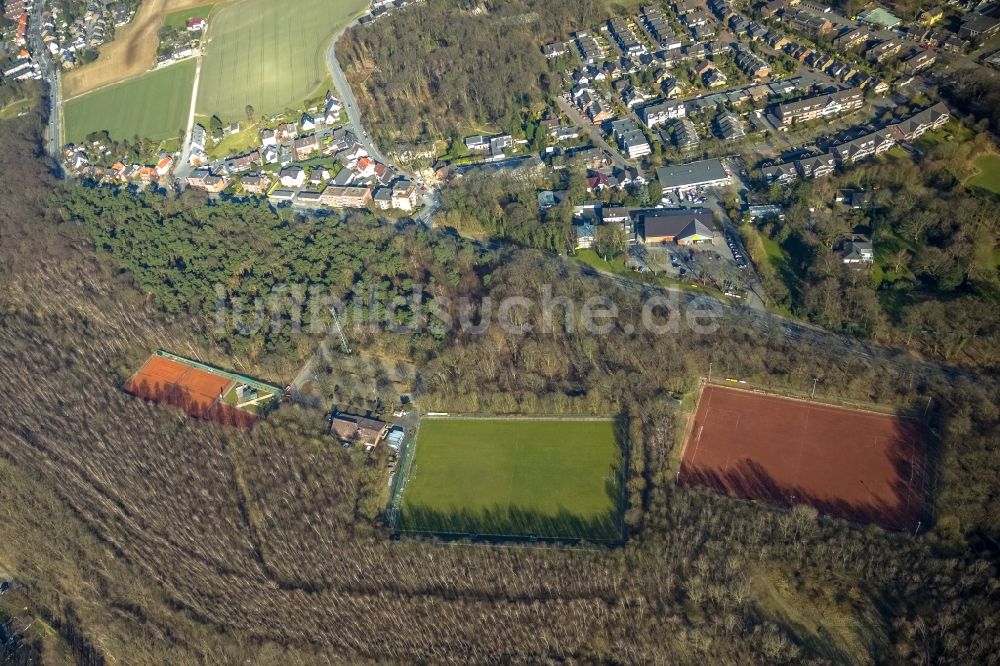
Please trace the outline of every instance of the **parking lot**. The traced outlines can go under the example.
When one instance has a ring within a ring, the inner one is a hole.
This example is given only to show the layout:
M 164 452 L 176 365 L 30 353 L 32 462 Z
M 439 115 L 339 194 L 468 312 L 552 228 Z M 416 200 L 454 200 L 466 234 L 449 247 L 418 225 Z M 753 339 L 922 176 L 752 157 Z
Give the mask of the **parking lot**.
M 689 280 L 693 283 L 712 287 L 732 296 L 743 297 L 747 282 L 751 277 L 746 259 L 741 249 L 729 238 L 721 234 L 716 236 L 715 242 L 688 246 L 679 246 L 671 244 L 650 246 L 637 244 L 630 251 L 632 261 L 640 268 L 675 279 Z

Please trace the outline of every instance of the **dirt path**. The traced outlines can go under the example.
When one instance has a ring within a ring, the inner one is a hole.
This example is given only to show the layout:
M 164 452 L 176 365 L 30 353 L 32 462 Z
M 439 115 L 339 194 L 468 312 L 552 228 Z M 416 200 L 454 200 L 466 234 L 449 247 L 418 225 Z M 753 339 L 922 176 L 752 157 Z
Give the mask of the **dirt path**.
M 174 178 L 186 178 L 190 173 L 190 159 L 191 135 L 194 124 L 203 57 L 202 52 L 199 51 L 196 62 L 196 68 L 192 86 L 192 94 L 180 158 L 178 165 L 174 172 Z
M 208 4 L 212 0 L 144 0 L 132 22 L 118 29 L 114 40 L 102 46 L 97 60 L 76 70 L 69 71 L 63 78 L 63 98 L 68 99 L 124 80 L 142 73 L 153 67 L 159 41 L 158 32 L 166 16 L 176 11 Z M 218 0 L 216 7 L 223 2 Z

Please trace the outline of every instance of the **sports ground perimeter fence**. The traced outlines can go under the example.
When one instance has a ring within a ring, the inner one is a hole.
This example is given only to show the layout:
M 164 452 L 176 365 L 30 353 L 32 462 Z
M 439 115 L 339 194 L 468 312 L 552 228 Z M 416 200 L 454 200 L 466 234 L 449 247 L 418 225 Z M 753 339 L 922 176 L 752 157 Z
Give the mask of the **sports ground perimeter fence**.
M 702 377 L 700 381 L 706 385 L 714 385 L 744 390 L 757 393 L 814 403 L 918 420 L 923 420 L 926 410 L 912 404 L 907 405 L 896 403 L 878 403 L 856 400 L 833 395 L 817 390 L 804 389 L 783 384 L 765 384 L 755 380 L 749 380 L 723 376 L 711 378 Z
M 561 544 L 577 545 L 587 543 L 604 546 L 618 546 L 626 539 L 625 516 L 627 505 L 627 484 L 630 461 L 630 449 L 624 433 L 619 432 L 621 449 L 621 464 L 617 477 L 618 490 L 614 518 L 617 535 L 613 538 L 600 538 L 592 535 L 568 536 L 555 536 L 509 531 L 500 532 L 478 531 L 451 531 L 426 528 L 410 529 L 404 526 L 402 518 L 402 506 L 407 486 L 412 474 L 420 426 L 423 419 L 474 420 L 575 421 L 614 421 L 619 429 L 622 425 L 614 418 L 589 415 L 541 415 L 537 416 L 473 414 L 427 413 L 417 421 L 417 425 L 402 446 L 385 515 L 385 524 L 394 534 L 418 537 L 429 537 L 446 541 L 469 541 L 498 544 L 511 542 Z
M 923 452 L 919 466 L 921 482 L 918 487 L 908 487 L 908 492 L 912 493 L 919 505 L 919 515 L 915 532 L 928 529 L 936 519 L 936 506 L 934 501 L 940 452 L 938 445 L 938 436 L 931 426 L 929 418 L 931 403 L 930 397 L 926 404 L 876 403 L 845 398 L 781 384 L 766 384 L 752 380 L 738 379 L 724 375 L 720 377 L 700 377 L 694 392 L 694 400 L 686 411 L 686 427 L 678 429 L 676 448 L 676 482 L 681 483 L 681 459 L 692 435 L 695 417 L 704 387 L 711 386 L 734 389 L 765 396 L 772 396 L 806 403 L 905 419 L 915 423 L 922 432 Z M 734 500 L 755 504 L 761 500 L 748 500 L 730 496 Z M 868 523 L 854 521 L 840 517 L 857 526 L 864 526 Z M 784 507 L 769 505 L 778 510 Z M 911 480 L 915 473 L 911 468 Z

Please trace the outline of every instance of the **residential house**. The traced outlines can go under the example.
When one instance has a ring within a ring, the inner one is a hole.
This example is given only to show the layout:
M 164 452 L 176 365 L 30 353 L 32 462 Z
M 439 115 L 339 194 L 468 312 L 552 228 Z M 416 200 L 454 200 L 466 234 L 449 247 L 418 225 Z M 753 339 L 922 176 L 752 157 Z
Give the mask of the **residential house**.
M 736 52 L 735 62 L 738 68 L 748 76 L 755 78 L 764 78 L 770 75 L 771 71 L 770 66 L 755 54 L 745 49 L 741 49 Z
M 325 205 L 337 208 L 365 208 L 372 199 L 372 188 L 365 186 L 354 186 L 340 187 L 332 185 L 324 190 L 321 197 L 321 202 Z
M 213 174 L 206 166 L 193 170 L 187 179 L 187 182 L 190 187 L 203 190 L 210 193 L 217 193 L 222 191 L 227 186 L 229 182 L 227 178 Z
M 296 123 L 286 123 L 279 125 L 276 129 L 276 134 L 277 142 L 284 142 L 294 140 L 298 135 L 298 129 Z
M 683 118 L 675 121 L 673 128 L 673 139 L 678 148 L 684 150 L 690 149 L 696 147 L 700 142 L 700 138 L 693 123 L 687 118 Z
M 914 74 L 932 65 L 936 60 L 936 53 L 931 49 L 923 49 L 915 51 L 903 58 L 902 62 L 904 70 L 910 74 Z
M 855 209 L 862 209 L 868 206 L 872 201 L 871 193 L 863 190 L 840 190 L 835 197 L 834 201 L 850 208 Z
M 641 121 L 647 125 L 650 129 L 674 119 L 680 118 L 686 116 L 686 108 L 683 102 L 677 101 L 672 102 L 668 101 L 659 101 L 644 106 L 639 109 L 638 114 Z
M 398 209 L 406 211 L 411 211 L 416 207 L 417 194 L 417 190 L 414 183 L 406 179 L 402 179 L 393 184 L 391 191 L 391 201 L 392 207 Z
M 899 123 L 892 125 L 888 128 L 893 134 L 897 140 L 912 142 L 928 131 L 937 129 L 947 123 L 950 118 L 950 111 L 944 103 L 938 103 Z
M 795 122 L 805 122 L 819 118 L 839 115 L 862 107 L 864 99 L 862 91 L 858 89 L 847 89 L 833 93 L 815 96 L 792 102 L 777 105 L 775 114 L 782 125 L 789 125 Z
M 383 186 L 376 189 L 373 194 L 372 198 L 372 202 L 375 208 L 379 210 L 389 210 L 392 206 L 392 188 Z
M 335 186 L 344 187 L 354 183 L 355 172 L 351 169 L 346 167 L 339 171 L 330 183 Z
M 898 54 L 906 44 L 901 38 L 894 37 L 879 42 L 865 51 L 864 56 L 867 60 L 878 63 L 881 63 Z
M 199 124 L 193 125 L 189 139 L 189 143 L 191 151 L 195 151 L 204 152 L 206 144 L 207 133 L 204 127 Z
M 262 147 L 274 146 L 277 145 L 277 132 L 273 129 L 263 129 L 260 134 Z
M 829 153 L 804 158 L 797 161 L 796 166 L 802 178 L 807 179 L 812 179 L 824 177 L 831 174 L 835 168 L 835 157 Z
M 542 48 L 543 55 L 548 59 L 558 58 L 567 54 L 567 49 L 565 43 L 553 43 L 544 45 Z
M 481 135 L 476 135 L 464 138 L 464 144 L 467 150 L 474 151 L 485 151 L 489 149 L 489 138 Z
M 582 130 L 574 125 L 565 126 L 557 125 L 557 126 L 549 130 L 548 135 L 554 140 L 558 142 L 575 139 L 579 138 L 582 134 Z
M 709 87 L 718 87 L 726 85 L 727 81 L 727 77 L 719 70 L 712 70 L 705 77 L 705 84 Z
M 585 113 L 593 124 L 598 125 L 614 117 L 612 108 L 603 100 L 596 96 L 587 107 Z
M 649 155 L 652 151 L 650 146 L 644 134 L 631 118 L 616 121 L 611 124 L 612 134 L 617 141 L 619 146 L 629 159 L 634 159 L 645 155 Z
M 834 48 L 840 51 L 853 48 L 863 44 L 868 40 L 870 33 L 869 27 L 864 26 L 848 27 L 841 31 L 831 42 Z
M 627 86 L 621 95 L 621 98 L 626 107 L 630 109 L 650 101 L 652 97 L 634 86 Z
M 851 240 L 844 243 L 842 250 L 842 260 L 844 264 L 869 264 L 874 262 L 874 257 L 873 244 L 869 241 Z
M 362 157 L 357 162 L 355 166 L 355 179 L 368 179 L 374 177 L 376 174 L 376 170 L 377 162 L 368 157 Z
M 308 113 L 303 113 L 299 124 L 300 128 L 304 131 L 310 131 L 316 128 L 316 121 L 314 117 Z
M 724 112 L 716 116 L 714 121 L 718 135 L 725 140 L 737 140 L 745 137 L 745 130 L 740 120 L 734 113 L 728 112 Z
M 684 94 L 684 87 L 674 78 L 667 78 L 662 82 L 661 89 L 668 99 L 678 97 Z
M 511 135 L 501 135 L 490 138 L 489 143 L 489 149 L 492 156 L 497 157 L 503 157 L 505 150 L 512 147 L 514 142 Z
M 259 195 L 266 192 L 270 184 L 270 180 L 266 175 L 258 173 L 259 174 L 249 174 L 242 177 L 241 182 L 242 191 Z
M 287 188 L 300 188 L 305 183 L 306 177 L 305 172 L 301 167 L 295 166 L 289 166 L 279 171 L 279 178 L 282 185 Z
M 315 185 L 324 183 L 330 179 L 331 175 L 329 169 L 325 166 L 320 165 L 312 168 L 309 175 L 309 182 Z
M 340 120 L 340 114 L 342 107 L 341 102 L 335 98 L 329 98 L 324 111 L 323 119 L 323 123 L 329 126 L 337 124 Z
M 331 433 L 342 443 L 349 446 L 357 444 L 364 447 L 369 451 L 373 450 L 388 433 L 389 427 L 387 423 L 375 419 L 340 413 L 336 413 L 331 420 Z
M 315 153 L 319 151 L 320 147 L 317 135 L 313 134 L 301 137 L 293 141 L 292 146 L 292 152 L 296 161 L 306 160 Z
M 226 162 L 228 169 L 233 173 L 239 173 L 247 171 L 253 167 L 262 163 L 260 152 L 255 150 L 248 153 L 234 157 Z
M 157 176 L 162 177 L 168 174 L 173 164 L 173 157 L 168 155 L 163 155 L 154 168 Z
M 943 9 L 940 7 L 933 7 L 922 12 L 918 17 L 918 21 L 921 25 L 928 26 L 932 25 L 940 21 L 944 15 Z
M 682 17 L 686 15 L 700 10 L 701 4 L 695 0 L 674 0 L 673 5 L 673 9 L 677 16 Z
M 625 207 L 615 206 L 601 206 L 599 213 L 601 221 L 605 224 L 617 224 L 627 226 L 631 226 L 631 215 L 629 209 Z
M 576 33 L 574 37 L 583 63 L 592 64 L 604 58 L 604 52 L 600 45 L 594 37 L 584 30 Z
M 567 200 L 568 196 L 568 191 L 561 191 L 546 190 L 538 192 L 537 197 L 538 205 L 540 210 L 546 210 L 557 206 Z
M 703 60 L 696 64 L 694 71 L 699 78 L 704 78 L 709 72 L 717 70 L 717 66 L 712 62 L 708 60 Z
M 807 10 L 789 7 L 784 10 L 781 15 L 782 22 L 786 23 L 793 29 L 807 34 L 813 37 L 822 37 L 832 30 L 833 26 L 832 22 L 823 16 L 816 15 Z

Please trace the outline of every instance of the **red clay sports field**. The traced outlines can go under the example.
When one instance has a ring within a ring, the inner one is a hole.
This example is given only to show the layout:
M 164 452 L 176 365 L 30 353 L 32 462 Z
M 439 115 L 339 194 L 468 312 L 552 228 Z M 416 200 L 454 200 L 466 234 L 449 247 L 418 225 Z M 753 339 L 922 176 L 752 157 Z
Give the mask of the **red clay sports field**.
M 747 390 L 708 385 L 704 387 L 683 454 L 679 480 L 687 484 L 699 484 L 735 497 L 765 501 L 782 506 L 808 504 L 827 514 L 862 523 L 874 523 L 891 530 L 914 530 L 918 525 L 924 479 L 924 431 L 918 423 L 904 418 L 779 397 Z

